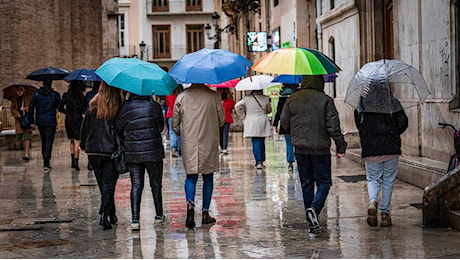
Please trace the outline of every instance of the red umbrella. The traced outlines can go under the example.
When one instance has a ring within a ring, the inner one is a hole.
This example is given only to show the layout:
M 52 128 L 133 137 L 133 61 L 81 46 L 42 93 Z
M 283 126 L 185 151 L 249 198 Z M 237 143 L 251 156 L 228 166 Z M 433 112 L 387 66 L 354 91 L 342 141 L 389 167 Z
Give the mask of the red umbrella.
M 205 84 L 209 87 L 222 88 L 231 88 L 235 87 L 240 80 L 238 79 L 234 79 L 218 84 Z
M 25 91 L 24 96 L 32 96 L 34 93 L 38 88 L 38 87 L 32 84 L 26 83 L 15 83 L 3 89 L 3 94 L 4 98 L 11 101 L 13 98 L 17 96 L 16 92 L 16 88 L 19 86 L 20 86 L 24 87 Z

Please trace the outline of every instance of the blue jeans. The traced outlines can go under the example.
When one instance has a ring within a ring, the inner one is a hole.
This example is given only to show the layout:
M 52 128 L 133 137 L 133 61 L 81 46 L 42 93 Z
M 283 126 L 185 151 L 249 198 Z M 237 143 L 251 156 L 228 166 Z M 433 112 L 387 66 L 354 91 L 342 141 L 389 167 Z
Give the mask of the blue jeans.
M 203 192 L 202 190 L 203 198 L 203 205 L 202 210 L 204 211 L 208 211 L 210 206 L 212 196 L 213 188 L 213 173 L 209 173 L 211 174 L 202 174 L 203 178 Z M 195 197 L 196 185 L 198 178 L 198 174 L 187 174 L 185 182 L 185 187 L 186 199 L 187 203 L 190 202 L 195 203 Z
M 39 131 L 41 139 L 42 153 L 43 158 L 44 162 L 44 167 L 50 166 L 50 162 L 52 153 L 53 144 L 55 137 L 56 130 L 56 126 L 38 126 Z
M 287 134 L 284 135 L 286 146 L 286 158 L 288 163 L 295 162 L 294 150 L 291 141 L 291 135 Z
M 170 146 L 171 150 L 174 149 L 180 154 L 181 154 L 181 149 L 180 136 L 177 136 L 173 130 L 172 122 L 172 118 L 168 118 L 168 122 L 170 138 Z
M 318 215 L 324 206 L 327 196 L 332 185 L 331 172 L 331 155 L 315 155 L 297 154 L 296 152 L 295 157 L 296 157 L 301 184 L 305 209 L 314 208 Z M 313 191 L 316 183 L 316 193 Z
M 394 182 L 398 172 L 398 168 L 399 156 L 383 162 L 373 163 L 365 162 L 366 170 L 366 174 L 367 184 L 369 196 L 369 203 L 373 200 L 378 203 L 379 192 L 381 186 L 382 188 L 382 197 L 380 205 L 380 209 L 382 213 L 389 213 L 392 193 L 393 187 Z
M 220 146 L 221 150 L 227 150 L 228 143 L 228 139 L 230 123 L 223 123 L 225 124 L 221 127 L 220 128 Z
M 256 166 L 258 164 L 262 164 L 265 160 L 266 159 L 265 152 L 265 137 L 251 137 L 252 143 L 253 154 L 256 162 Z

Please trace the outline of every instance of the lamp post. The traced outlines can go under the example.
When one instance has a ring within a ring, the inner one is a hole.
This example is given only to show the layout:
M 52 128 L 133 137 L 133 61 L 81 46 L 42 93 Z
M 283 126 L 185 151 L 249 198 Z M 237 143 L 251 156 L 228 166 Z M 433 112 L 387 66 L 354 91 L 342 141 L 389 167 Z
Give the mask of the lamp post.
M 221 33 L 223 30 L 219 28 L 219 26 L 218 22 L 220 18 L 220 15 L 216 12 L 215 11 L 212 15 L 212 23 L 215 29 L 215 33 L 217 33 L 213 36 L 211 36 L 211 31 L 212 27 L 208 24 L 206 24 L 205 28 L 208 39 L 216 39 L 215 43 L 214 44 L 214 49 L 218 49 L 220 48 L 221 34 Z
M 141 41 L 140 45 L 139 43 L 140 51 L 140 55 L 142 61 L 143 59 L 143 55 L 145 51 L 146 45 L 144 42 L 145 41 Z

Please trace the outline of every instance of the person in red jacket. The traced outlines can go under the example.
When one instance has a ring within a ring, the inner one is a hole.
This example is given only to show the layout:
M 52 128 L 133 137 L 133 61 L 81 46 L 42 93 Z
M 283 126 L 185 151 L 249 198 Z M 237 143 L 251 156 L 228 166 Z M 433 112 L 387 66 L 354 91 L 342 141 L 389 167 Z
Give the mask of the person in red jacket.
M 166 96 L 166 105 L 168 109 L 167 110 L 166 116 L 165 116 L 168 122 L 169 131 L 170 137 L 170 144 L 171 154 L 173 157 L 177 157 L 181 155 L 181 153 L 180 136 L 177 136 L 174 132 L 172 128 L 172 116 L 173 114 L 174 104 L 178 94 L 180 94 L 183 90 L 183 88 L 180 84 L 173 92 L 171 95 Z
M 222 153 L 227 154 L 228 154 L 227 145 L 228 147 L 228 142 L 229 128 L 231 123 L 233 123 L 232 111 L 235 107 L 235 102 L 231 93 L 228 88 L 219 88 L 218 91 L 221 95 L 222 103 L 224 109 L 225 115 L 225 121 L 224 125 L 220 128 L 220 148 Z

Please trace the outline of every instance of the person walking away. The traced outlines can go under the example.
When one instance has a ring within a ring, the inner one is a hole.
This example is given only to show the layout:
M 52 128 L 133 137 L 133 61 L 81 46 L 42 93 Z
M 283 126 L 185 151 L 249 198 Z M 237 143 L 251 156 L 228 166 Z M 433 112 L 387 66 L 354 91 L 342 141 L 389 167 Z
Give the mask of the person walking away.
M 101 82 L 99 81 L 93 81 L 95 82 L 91 82 L 91 87 L 90 85 L 91 90 L 87 92 L 86 92 L 85 96 L 86 106 L 86 110 L 90 109 L 89 108 L 89 104 L 91 100 L 98 92 Z M 93 169 L 88 159 L 87 168 L 90 171 L 94 170 Z
M 361 156 L 365 162 L 367 185 L 369 198 L 367 222 L 369 226 L 374 227 L 378 225 L 377 213 L 379 201 L 379 191 L 382 190 L 381 202 L 380 204 L 381 220 L 380 227 L 387 227 L 392 226 L 390 214 L 390 206 L 393 187 L 395 179 L 398 173 L 398 164 L 401 153 L 401 140 L 400 135 L 408 128 L 408 119 L 399 101 L 391 93 L 389 86 L 383 86 L 379 85 L 379 80 L 371 81 L 366 98 L 361 97 L 359 108 L 354 111 L 355 122 L 359 132 L 361 147 Z M 390 97 L 393 113 L 384 113 L 368 112 L 376 104 L 375 101 L 378 96 L 384 96 L 386 101 Z
M 141 199 L 144 186 L 144 182 L 145 170 L 147 170 L 149 178 L 149 182 L 155 206 L 156 215 L 154 219 L 154 224 L 161 224 L 167 219 L 163 212 L 162 189 L 163 163 L 165 156 L 161 133 L 164 127 L 164 120 L 161 105 L 150 96 L 140 96 L 129 92 L 127 96 L 128 100 L 121 107 L 114 125 L 115 129 L 122 137 L 125 149 L 125 159 L 130 173 L 131 183 L 131 203 L 132 221 L 131 228 L 135 231 L 140 230 L 140 211 Z
M 176 135 L 173 129 L 172 124 L 172 119 L 174 108 L 174 104 L 178 94 L 180 94 L 183 90 L 183 89 L 182 85 L 179 85 L 173 92 L 171 95 L 166 96 L 166 104 L 167 108 L 166 119 L 168 122 L 170 141 L 170 145 L 171 153 L 172 157 L 177 157 L 181 155 L 181 139 L 179 135 Z
M 55 136 L 57 123 L 56 116 L 56 112 L 61 100 L 59 93 L 52 89 L 52 81 L 49 77 L 43 80 L 43 86 L 35 92 L 29 105 L 28 117 L 32 127 L 38 127 L 40 133 L 42 149 L 42 154 L 44 162 L 44 171 L 48 171 L 52 169 L 50 162 L 52 153 L 53 144 Z
M 89 109 L 86 113 L 82 123 L 80 134 L 80 147 L 88 156 L 88 160 L 91 162 L 101 195 L 101 203 L 99 211 L 100 217 L 99 223 L 105 230 L 112 229 L 112 224 L 116 224 L 118 220 L 116 213 L 115 202 L 114 198 L 115 188 L 119 175 L 115 167 L 115 162 L 111 159 L 111 155 L 118 149 L 118 146 L 113 128 L 113 123 L 122 104 L 123 100 L 120 89 L 112 87 L 103 82 L 97 95 L 91 100 Z
M 221 95 L 222 103 L 224 110 L 225 117 L 225 121 L 224 125 L 220 128 L 220 148 L 222 153 L 227 154 L 228 154 L 228 149 L 227 151 L 230 124 L 234 122 L 232 115 L 232 112 L 235 107 L 235 102 L 231 93 L 228 88 L 219 88 L 218 91 Z
M 272 109 L 270 100 L 267 96 L 263 95 L 262 90 L 252 90 L 250 95 L 244 97 L 236 104 L 235 109 L 238 116 L 244 120 L 244 137 L 250 137 L 252 142 L 252 148 L 255 161 L 255 165 L 257 169 L 263 169 L 266 158 L 265 145 L 265 138 L 272 135 L 271 124 L 268 118 L 267 114 L 271 113 Z
M 295 156 L 300 177 L 303 196 L 304 205 L 306 212 L 306 218 L 309 224 L 309 229 L 308 234 L 313 237 L 320 233 L 319 215 L 325 204 L 332 183 L 331 170 L 331 155 L 330 151 L 331 143 L 331 137 L 334 141 L 336 146 L 337 158 L 342 158 L 345 154 L 347 144 L 344 139 L 340 126 L 339 116 L 334 103 L 333 99 L 324 93 L 324 80 L 323 75 L 316 75 L 312 76 L 303 76 L 301 85 L 301 89 L 292 94 L 287 100 L 283 108 L 281 115 L 281 126 L 289 130 L 290 127 L 292 143 L 295 148 Z M 315 193 L 315 185 L 317 189 Z
M 70 82 L 68 91 L 62 95 L 62 99 L 58 107 L 58 111 L 66 115 L 65 120 L 65 126 L 67 135 L 70 143 L 71 167 L 78 171 L 80 170 L 79 165 L 80 131 L 82 120 L 86 110 L 86 102 L 84 94 L 85 87 L 82 81 L 75 80 Z
M 31 95 L 25 96 L 25 88 L 22 86 L 17 86 L 15 89 L 16 96 L 12 98 L 11 109 L 11 113 L 15 120 L 15 127 L 16 139 L 18 142 L 22 142 L 22 146 L 24 150 L 24 154 L 23 159 L 25 161 L 30 161 L 30 150 L 32 137 L 32 133 L 33 129 L 22 129 L 19 118 L 23 116 L 27 116 L 27 114 L 32 96 Z
M 192 84 L 192 86 L 186 89 L 178 95 L 175 103 L 172 123 L 174 132 L 181 137 L 182 147 L 182 159 L 186 173 L 185 188 L 187 211 L 186 227 L 191 228 L 195 227 L 194 213 L 195 201 L 195 191 L 199 173 L 201 173 L 203 178 L 203 187 L 202 224 L 208 224 L 216 222 L 216 219 L 209 215 L 209 209 L 212 197 L 213 187 L 213 173 L 219 170 L 219 128 L 225 123 L 225 117 L 219 94 L 211 90 L 203 84 Z
M 279 125 L 282 110 L 286 101 L 290 95 L 296 91 L 298 84 L 283 84 L 280 94 L 277 106 L 277 110 L 274 118 L 273 125 L 277 133 L 284 136 L 286 147 L 286 158 L 288 165 L 289 171 L 293 171 L 293 163 L 295 162 L 294 149 L 292 145 L 291 140 L 290 129 L 286 129 Z

